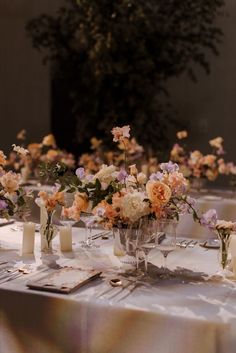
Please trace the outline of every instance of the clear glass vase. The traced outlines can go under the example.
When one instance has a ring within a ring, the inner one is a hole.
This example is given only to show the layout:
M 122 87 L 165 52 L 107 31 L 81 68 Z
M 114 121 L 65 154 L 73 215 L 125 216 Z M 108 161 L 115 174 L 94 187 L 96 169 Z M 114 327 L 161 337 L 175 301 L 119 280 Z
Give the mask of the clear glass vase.
M 52 245 L 52 241 L 55 237 L 58 231 L 58 230 L 57 226 L 53 224 L 53 216 L 55 212 L 56 211 L 49 212 L 48 210 L 47 214 L 47 218 L 45 224 L 44 224 L 40 227 L 41 241 L 41 251 L 45 253 L 53 253 Z
M 113 228 L 114 242 L 114 254 L 120 257 L 121 262 L 124 263 L 134 265 L 138 267 L 137 261 L 139 261 L 138 257 L 140 252 L 144 252 L 142 248 L 142 245 L 147 243 L 151 235 L 150 229 L 151 229 L 150 225 L 154 224 L 147 219 L 143 218 L 138 221 L 134 223 L 130 224 L 126 226 L 120 226 Z

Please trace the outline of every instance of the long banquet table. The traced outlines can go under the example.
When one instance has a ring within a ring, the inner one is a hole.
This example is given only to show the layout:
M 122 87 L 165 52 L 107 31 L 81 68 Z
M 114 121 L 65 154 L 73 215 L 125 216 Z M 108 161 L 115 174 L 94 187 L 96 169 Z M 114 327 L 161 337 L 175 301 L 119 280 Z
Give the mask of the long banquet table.
M 33 272 L 0 285 L 0 353 L 158 353 L 233 353 L 236 349 L 236 286 L 233 281 L 223 280 L 213 275 L 219 270 L 216 250 L 207 250 L 197 245 L 193 248 L 179 249 L 169 255 L 167 261 L 170 269 L 176 269 L 175 277 L 168 279 L 161 279 L 155 274 L 156 268 L 163 263 L 162 255 L 157 250 L 150 253 L 150 270 L 153 278 L 151 282 L 140 282 L 125 288 L 112 288 L 109 284 L 109 278 L 119 277 L 118 273 L 121 267 L 119 259 L 113 256 L 112 245 L 112 238 L 105 240 L 99 239 L 95 242 L 101 246 L 89 251 L 82 250 L 77 242 L 83 238 L 83 229 L 73 228 L 74 251 L 70 253 L 60 253 L 59 248 L 58 237 L 54 239 L 54 248 L 58 251 L 50 256 L 42 255 L 39 250 L 39 234 L 36 235 L 36 249 L 34 255 L 20 255 L 22 233 L 11 225 L 0 228 L 0 261 L 7 260 L 15 266 L 29 265 Z M 44 292 L 27 289 L 26 282 L 57 270 L 59 265 L 79 267 L 85 269 L 92 268 L 103 271 L 102 278 L 89 283 L 69 295 Z

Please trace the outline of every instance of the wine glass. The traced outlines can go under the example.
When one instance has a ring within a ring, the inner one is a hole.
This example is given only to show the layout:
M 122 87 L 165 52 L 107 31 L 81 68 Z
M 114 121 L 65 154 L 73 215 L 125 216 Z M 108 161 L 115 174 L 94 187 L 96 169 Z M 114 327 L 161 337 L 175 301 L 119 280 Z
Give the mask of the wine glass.
M 80 218 L 83 223 L 84 223 L 85 227 L 85 237 L 84 241 L 81 242 L 81 246 L 84 248 L 88 249 L 90 248 L 99 247 L 99 245 L 95 244 L 94 243 L 92 237 L 92 229 L 95 225 L 94 220 L 94 215 L 91 213 L 81 212 Z
M 138 248 L 140 250 L 144 253 L 144 265 L 145 271 L 144 273 L 147 277 L 148 273 L 148 257 L 151 250 L 155 249 L 157 245 L 156 240 L 156 233 L 157 235 L 156 228 L 156 221 L 154 220 L 150 220 L 146 219 L 143 223 L 141 236 L 139 241 Z M 139 256 L 138 254 L 137 263 L 137 270 L 139 266 Z
M 163 270 L 164 274 L 168 276 L 167 261 L 167 256 L 176 249 L 176 228 L 178 224 L 178 222 L 174 220 L 170 220 L 166 219 L 168 220 L 163 220 L 157 221 L 156 246 L 156 248 L 159 249 L 162 254 L 164 258 L 164 263 Z

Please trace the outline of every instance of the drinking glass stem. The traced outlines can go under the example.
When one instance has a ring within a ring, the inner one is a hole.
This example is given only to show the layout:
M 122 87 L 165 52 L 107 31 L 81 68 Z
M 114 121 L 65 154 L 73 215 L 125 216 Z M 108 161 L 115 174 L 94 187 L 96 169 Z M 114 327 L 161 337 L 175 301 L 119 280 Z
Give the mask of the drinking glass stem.
M 164 272 L 166 272 L 167 268 L 167 254 L 165 254 L 164 256 L 163 254 L 164 260 Z
M 139 267 L 139 249 L 136 249 L 135 255 L 136 259 L 136 268 L 138 271 Z
M 88 242 L 88 228 L 86 222 L 85 225 L 85 236 L 84 243 L 87 244 Z
M 89 229 L 87 226 L 87 238 L 86 242 L 88 246 L 91 246 L 92 244 L 92 228 L 90 225 Z
M 148 255 L 149 254 L 145 253 L 145 260 L 144 258 L 145 262 L 145 272 L 147 275 L 148 269 Z

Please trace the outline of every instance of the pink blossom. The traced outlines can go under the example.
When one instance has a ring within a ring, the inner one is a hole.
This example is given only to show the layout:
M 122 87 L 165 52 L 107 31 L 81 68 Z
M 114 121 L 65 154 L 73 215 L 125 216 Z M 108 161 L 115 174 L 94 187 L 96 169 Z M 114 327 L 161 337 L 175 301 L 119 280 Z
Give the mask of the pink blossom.
M 125 138 L 129 138 L 130 136 L 130 127 L 128 124 L 127 126 L 119 127 L 114 127 L 111 131 L 111 132 L 113 136 L 113 141 L 116 142 L 120 142 L 124 141 Z

